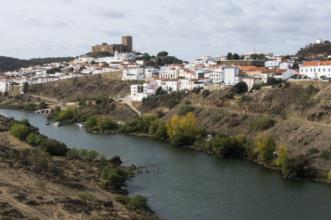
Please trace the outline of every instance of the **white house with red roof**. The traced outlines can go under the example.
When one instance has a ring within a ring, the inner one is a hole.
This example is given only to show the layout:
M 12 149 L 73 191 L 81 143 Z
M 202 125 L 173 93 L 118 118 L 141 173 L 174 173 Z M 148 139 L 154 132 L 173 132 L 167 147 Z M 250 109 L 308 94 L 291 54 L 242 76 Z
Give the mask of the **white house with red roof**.
M 305 62 L 304 64 L 300 66 L 300 74 L 305 75 L 309 78 L 314 79 L 320 79 L 327 78 L 331 78 L 331 61 L 308 61 L 310 62 Z

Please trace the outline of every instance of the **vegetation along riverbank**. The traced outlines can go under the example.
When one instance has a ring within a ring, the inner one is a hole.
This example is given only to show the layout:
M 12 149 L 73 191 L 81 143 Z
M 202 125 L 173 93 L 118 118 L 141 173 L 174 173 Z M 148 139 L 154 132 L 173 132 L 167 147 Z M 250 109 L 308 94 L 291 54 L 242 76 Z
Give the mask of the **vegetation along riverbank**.
M 0 116 L 0 158 L 1 178 L 0 185 L 0 215 L 6 219 L 133 219 L 158 219 L 150 209 L 145 198 L 140 196 L 128 197 L 125 184 L 126 180 L 134 175 L 135 168 L 121 166 L 121 159 L 116 156 L 109 160 L 104 158 L 94 151 L 70 149 L 64 144 L 40 134 L 37 129 L 30 125 L 28 121 L 15 121 Z
M 197 90 L 190 92 L 181 92 L 166 94 L 161 92 L 146 99 L 141 103 L 133 103 L 143 116 L 139 117 L 122 103 L 116 101 L 115 94 L 91 91 L 95 96 L 85 96 L 87 91 L 81 91 L 64 99 L 68 102 L 75 102 L 77 105 L 61 108 L 55 108 L 49 116 L 51 120 L 67 123 L 84 123 L 88 132 L 97 133 L 122 133 L 147 136 L 168 141 L 177 146 L 190 146 L 194 149 L 212 154 L 222 158 L 243 158 L 251 160 L 269 168 L 279 170 L 285 178 L 292 179 L 301 178 L 329 182 L 331 175 L 331 149 L 327 139 L 331 133 L 328 104 L 330 85 L 326 82 L 319 82 L 309 81 L 285 83 L 280 81 L 271 83 L 254 89 L 249 93 L 239 87 L 227 88 L 219 91 Z M 31 87 L 26 96 L 48 94 L 48 97 L 64 101 L 55 91 L 59 84 L 50 83 L 46 86 Z M 107 110 L 111 106 L 110 102 L 126 109 L 125 117 L 119 118 L 120 107 L 114 108 L 112 112 Z M 69 80 L 61 88 L 61 92 L 70 91 L 74 82 Z M 122 86 L 123 91 L 129 89 Z M 38 100 L 31 100 L 38 104 Z

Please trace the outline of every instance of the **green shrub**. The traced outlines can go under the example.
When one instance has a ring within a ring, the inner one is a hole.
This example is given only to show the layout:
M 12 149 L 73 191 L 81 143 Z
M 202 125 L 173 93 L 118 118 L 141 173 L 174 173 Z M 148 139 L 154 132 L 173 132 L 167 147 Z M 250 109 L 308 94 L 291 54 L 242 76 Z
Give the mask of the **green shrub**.
M 102 171 L 101 176 L 104 182 L 104 187 L 107 189 L 117 192 L 121 191 L 123 186 L 125 186 L 125 181 L 127 177 L 127 176 L 123 171 L 118 168 L 114 168 L 106 166 Z
M 41 145 L 42 149 L 48 153 L 52 156 L 65 156 L 68 150 L 67 146 L 64 144 L 55 140 L 51 139 L 47 139 L 47 140 L 41 143 Z
M 194 112 L 196 108 L 192 106 L 188 105 L 183 105 L 185 106 L 181 106 L 181 108 L 179 110 L 178 114 L 182 116 L 185 115 L 190 112 Z
M 237 94 L 242 94 L 248 92 L 248 87 L 246 83 L 244 82 L 240 82 L 236 84 L 232 89 L 233 92 Z
M 211 140 L 208 144 L 208 147 L 213 150 L 216 154 L 224 158 L 240 158 L 244 157 L 245 153 L 245 147 L 246 139 L 242 139 L 235 137 L 231 137 L 223 135 L 219 135 Z
M 45 136 L 41 135 L 36 132 L 33 132 L 29 134 L 26 140 L 27 143 L 32 146 L 40 146 L 41 144 L 47 140 L 47 138 Z
M 159 120 L 156 120 L 152 122 L 149 128 L 149 134 L 153 135 L 154 137 L 162 139 L 166 139 L 168 138 L 166 125 L 163 121 Z
M 27 140 L 26 139 L 29 135 L 31 131 L 29 127 L 26 124 L 22 123 L 15 123 L 11 126 L 10 131 L 10 133 L 17 138 L 23 141 Z
M 102 158 L 99 154 L 99 153 L 93 150 L 88 150 L 84 149 L 78 150 L 80 149 L 69 149 L 66 154 L 66 157 L 71 160 L 81 160 L 94 161 L 100 158 Z
M 258 118 L 253 121 L 252 122 L 250 125 L 250 129 L 254 131 L 263 131 L 272 128 L 275 124 L 275 120 L 269 117 L 260 117 L 262 118 Z
M 302 156 L 298 156 L 300 157 L 293 158 L 289 158 L 282 168 L 282 173 L 284 177 L 288 179 L 303 178 L 314 178 L 317 176 L 317 172 L 316 169 L 312 168 L 309 164 L 308 160 L 304 157 Z
M 62 122 L 66 122 L 71 123 L 78 122 L 80 121 L 82 117 L 77 108 L 69 108 L 62 110 L 58 108 L 59 109 L 55 109 L 54 112 L 51 113 L 51 118 L 56 121 Z
M 111 119 L 106 117 L 102 117 L 92 116 L 86 119 L 85 125 L 88 130 L 92 131 L 105 132 L 117 130 L 119 129 L 119 125 Z
M 148 133 L 149 131 L 149 129 L 153 121 L 155 121 L 157 118 L 153 116 L 146 117 L 142 116 L 135 119 L 130 122 L 124 124 L 120 129 L 122 132 L 129 133 Z
M 255 143 L 256 147 L 256 149 L 255 149 L 258 155 L 258 159 L 263 162 L 266 163 L 268 163 L 272 161 L 274 157 L 274 153 L 276 149 L 276 144 L 274 140 L 271 136 L 259 135 L 256 139 Z
M 277 152 L 277 158 L 275 162 L 276 166 L 280 167 L 282 169 L 286 166 L 287 166 L 288 161 L 289 157 L 288 154 L 288 150 L 287 146 L 283 145 L 284 146 L 280 146 L 279 150 Z

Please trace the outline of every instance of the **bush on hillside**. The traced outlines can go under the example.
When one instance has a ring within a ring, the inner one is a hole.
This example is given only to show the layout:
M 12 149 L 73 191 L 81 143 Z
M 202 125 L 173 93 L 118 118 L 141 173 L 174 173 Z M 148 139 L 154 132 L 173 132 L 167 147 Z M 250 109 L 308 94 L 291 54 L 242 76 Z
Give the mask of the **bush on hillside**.
M 128 133 L 148 133 L 152 122 L 156 120 L 156 117 L 154 116 L 141 116 L 121 126 L 120 130 L 123 132 Z
M 68 150 L 68 147 L 64 144 L 55 140 L 52 139 L 48 139 L 42 143 L 41 144 L 42 149 L 48 153 L 49 153 L 50 156 L 65 156 Z
M 90 116 L 92 117 L 87 118 L 86 121 L 85 125 L 87 129 L 88 130 L 93 131 L 104 132 L 117 130 L 119 129 L 119 125 L 110 118 L 104 117 Z
M 248 92 L 248 87 L 246 83 L 244 82 L 240 82 L 236 84 L 232 89 L 233 92 L 237 94 L 242 94 Z
M 168 137 L 167 132 L 167 128 L 165 122 L 164 122 L 160 120 L 156 120 L 152 122 L 151 123 L 149 129 L 149 134 L 150 134 L 157 138 L 162 139 L 167 139 Z
M 102 158 L 99 154 L 99 153 L 93 150 L 79 149 L 71 149 L 67 151 L 66 156 L 68 159 L 73 160 L 81 160 L 94 161 L 100 158 Z
M 118 168 L 114 168 L 106 166 L 102 171 L 101 176 L 104 182 L 103 185 L 106 189 L 117 192 L 120 192 L 125 185 L 125 181 L 127 177 L 127 176 L 123 171 Z
M 263 135 L 262 134 L 258 136 L 255 141 L 256 148 L 255 149 L 258 155 L 258 159 L 262 162 L 266 163 L 270 163 L 274 158 L 274 153 L 276 149 L 276 144 L 274 140 L 271 136 Z
M 188 105 L 183 105 L 185 106 L 181 106 L 181 108 L 179 110 L 178 114 L 182 116 L 185 115 L 190 112 L 194 112 L 196 108 L 192 106 Z
M 39 146 L 48 139 L 45 136 L 41 135 L 40 134 L 36 132 L 33 132 L 29 134 L 26 140 L 27 143 L 32 146 Z
M 197 121 L 196 117 L 192 112 L 188 113 L 184 116 L 180 116 L 176 115 L 171 118 L 168 122 L 166 126 L 167 126 L 167 133 L 172 144 L 176 146 L 179 146 L 192 145 L 195 141 L 197 137 L 200 133 L 200 131 L 197 126 Z
M 224 135 L 218 135 L 218 136 L 212 139 L 208 144 L 208 148 L 212 150 L 218 155 L 224 158 L 243 158 L 245 154 L 245 147 L 246 139 L 244 139 L 237 137 L 231 137 Z
M 15 123 L 11 126 L 10 131 L 10 133 L 15 137 L 23 141 L 27 140 L 26 139 L 29 135 L 31 131 L 29 126 L 28 126 L 24 123 Z
M 266 117 L 261 117 L 254 120 L 252 122 L 250 126 L 250 129 L 254 131 L 263 131 L 272 128 L 275 124 L 275 120 L 272 119 L 272 118 L 265 116 Z

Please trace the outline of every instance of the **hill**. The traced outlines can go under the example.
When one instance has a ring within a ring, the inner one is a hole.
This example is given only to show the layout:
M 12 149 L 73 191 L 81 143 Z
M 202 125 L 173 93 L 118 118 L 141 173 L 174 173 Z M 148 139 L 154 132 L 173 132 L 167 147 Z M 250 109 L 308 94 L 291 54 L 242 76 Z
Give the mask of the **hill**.
M 331 55 L 331 42 L 329 41 L 325 41 L 325 42 L 318 44 L 310 44 L 305 47 L 300 49 L 297 54 L 301 59 L 308 58 L 317 58 L 321 57 L 322 58 Z
M 55 62 L 59 62 L 68 61 L 74 59 L 71 57 L 67 57 L 47 58 L 36 58 L 27 60 L 14 58 L 10 57 L 0 56 L 0 72 L 3 72 L 16 70 L 23 67 L 28 67 L 34 65 L 40 65 Z
M 208 93 L 180 93 L 168 95 L 155 96 L 150 98 L 142 104 L 139 108 L 143 113 L 154 113 L 163 115 L 163 120 L 167 121 L 174 115 L 182 115 L 186 112 L 192 112 L 196 115 L 200 128 L 205 130 L 207 134 L 215 135 L 242 136 L 246 137 L 253 142 L 260 135 L 271 135 L 276 142 L 278 148 L 282 146 L 287 146 L 290 157 L 297 158 L 305 158 L 301 161 L 306 161 L 310 166 L 319 171 L 318 175 L 308 178 L 323 178 L 331 168 L 331 150 L 329 140 L 331 134 L 330 117 L 331 111 L 330 94 L 331 86 L 326 82 L 305 81 L 289 83 L 273 88 L 267 87 L 255 92 L 243 95 L 236 95 L 230 88 L 220 91 L 216 91 Z M 201 148 L 200 144 L 197 148 Z

